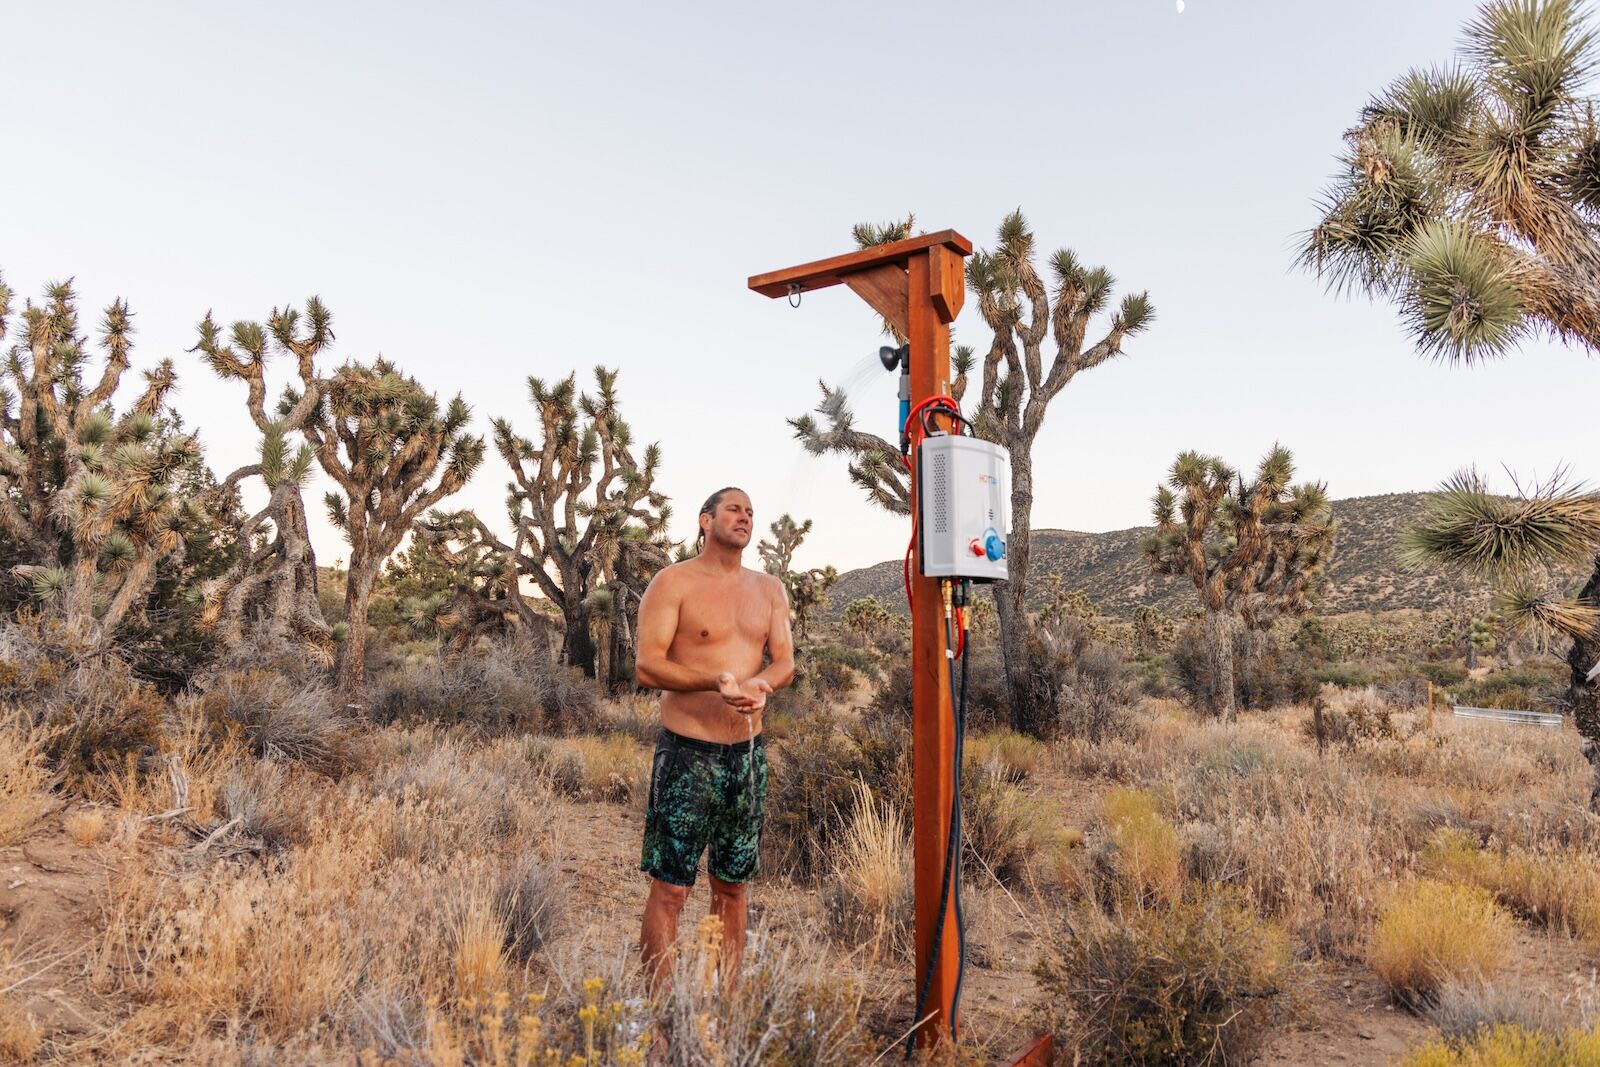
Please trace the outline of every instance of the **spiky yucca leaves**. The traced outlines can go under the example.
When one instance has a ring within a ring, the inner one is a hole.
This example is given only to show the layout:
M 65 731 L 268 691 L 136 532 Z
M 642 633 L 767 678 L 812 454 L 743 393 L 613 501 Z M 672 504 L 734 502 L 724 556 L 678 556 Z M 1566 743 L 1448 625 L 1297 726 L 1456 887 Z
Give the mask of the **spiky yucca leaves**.
M 992 340 L 981 362 L 975 349 L 958 345 L 952 356 L 951 396 L 965 401 L 971 372 L 982 364 L 978 401 L 965 405 L 979 436 L 1006 446 L 1011 454 L 1011 535 L 1008 544 L 1009 581 L 995 586 L 1013 728 L 1037 733 L 1043 726 L 1041 709 L 1034 708 L 1031 696 L 1029 622 L 1025 607 L 1030 567 L 1031 510 L 1033 499 L 1033 446 L 1050 404 L 1077 375 L 1121 354 L 1125 339 L 1146 329 L 1155 318 L 1148 293 L 1129 294 L 1113 307 L 1114 279 L 1104 267 L 1089 267 L 1067 248 L 1048 256 L 1049 283 L 1040 274 L 1033 230 L 1019 209 L 1006 216 L 999 226 L 994 247 L 974 254 L 966 264 L 966 279 Z M 909 512 L 907 476 L 896 445 L 858 429 L 843 394 L 823 386 L 823 400 L 816 410 L 828 421 L 825 429 L 810 414 L 789 420 L 797 437 L 812 454 L 836 452 L 850 457 L 849 474 L 873 502 L 899 515 Z M 913 219 L 901 224 L 856 226 L 854 237 L 864 247 L 910 236 Z M 1098 341 L 1089 342 L 1090 324 L 1109 312 L 1108 326 Z
M 1422 521 L 1404 535 L 1405 558 L 1411 563 L 1489 579 L 1498 584 L 1494 607 L 1509 628 L 1563 636 L 1572 642 L 1567 657 L 1571 675 L 1567 701 L 1597 777 L 1590 803 L 1600 811 L 1600 689 L 1587 675 L 1600 660 L 1600 494 L 1567 482 L 1562 474 L 1513 496 L 1492 495 L 1479 472 L 1467 469 L 1452 476 L 1430 500 Z M 1575 597 L 1555 588 L 1551 576 L 1557 569 L 1576 564 L 1592 565 L 1592 574 Z
M 165 401 L 176 379 L 170 359 L 144 373 L 145 387 L 126 412 L 117 416 L 110 403 L 130 363 L 132 324 L 128 306 L 118 299 L 106 309 L 99 334 L 106 361 L 97 381 L 85 381 L 89 344 L 79 331 L 76 295 L 70 282 L 51 284 L 39 305 L 27 300 L 14 333 L 10 291 L 0 280 L 0 339 L 14 338 L 0 373 L 6 383 L 0 390 L 0 527 L 6 538 L 11 574 L 45 613 L 60 617 L 73 641 L 89 652 L 105 651 L 128 625 L 143 615 L 159 573 L 181 567 L 186 549 L 206 519 L 179 490 L 203 470 L 196 438 L 181 433 Z
M 1579 95 L 1594 67 L 1596 37 L 1585 24 L 1589 11 L 1575 0 L 1493 0 L 1467 28 L 1459 63 L 1452 68 L 1411 71 L 1370 102 L 1347 137 L 1341 172 L 1318 206 L 1323 219 L 1306 237 L 1300 260 L 1339 289 L 1354 289 L 1396 300 L 1423 352 L 1469 362 L 1503 353 L 1534 331 L 1592 346 L 1600 341 L 1600 245 L 1594 228 L 1600 203 L 1600 129 L 1593 118 L 1593 99 Z
M 1550 586 L 1549 574 L 1558 569 L 1590 563 L 1600 551 L 1600 494 L 1567 483 L 1560 476 L 1513 497 L 1491 493 L 1479 471 L 1468 469 L 1455 474 L 1429 499 L 1422 521 L 1403 533 L 1404 559 L 1414 567 L 1438 568 L 1496 582 L 1496 610 L 1510 628 L 1583 640 L 1595 638 L 1600 625 L 1600 606 L 1576 601 Z
M 1307 610 L 1333 546 L 1336 529 L 1324 485 L 1290 485 L 1294 474 L 1292 453 L 1278 444 L 1262 460 L 1248 483 L 1220 458 L 1186 450 L 1176 458 L 1165 485 L 1158 486 L 1151 509 L 1157 529 L 1141 545 L 1156 574 L 1187 578 L 1195 585 L 1204 607 L 1208 653 L 1215 676 L 1213 713 L 1227 717 L 1235 712 L 1232 626 L 1234 614 L 1244 606 L 1256 623 L 1277 613 L 1300 613 Z
M 666 497 L 655 486 L 661 455 L 658 444 L 646 445 L 641 458 L 634 457 L 632 431 L 620 415 L 616 371 L 596 366 L 596 393 L 578 393 L 575 373 L 553 383 L 531 376 L 528 388 L 540 422 L 538 441 L 518 435 L 506 418 L 493 420 L 495 446 L 513 474 L 507 503 L 514 534 L 514 545 L 497 544 L 515 560 L 519 574 L 532 580 L 548 600 L 561 610 L 565 623 L 563 653 L 568 662 L 592 674 L 596 669 L 596 651 L 590 629 L 590 592 L 604 584 L 611 592 L 615 622 L 608 634 L 617 647 L 606 660 L 620 672 L 633 661 L 638 602 L 654 573 L 668 563 L 671 546 L 665 531 L 671 512 Z
M 484 440 L 469 433 L 470 409 L 459 395 L 443 406 L 436 395 L 380 357 L 371 364 L 347 363 L 329 377 L 318 376 L 316 360 L 334 340 L 329 309 L 313 296 L 302 313 L 292 308 L 274 310 L 266 325 L 240 321 L 231 329 L 232 344 L 224 344 L 209 314 L 201 325 L 198 349 L 219 374 L 244 380 L 249 387 L 248 408 L 265 436 L 274 421 L 304 437 L 322 470 L 339 488 L 325 497 L 331 520 L 344 531 L 351 548 L 345 602 L 348 637 L 338 648 L 337 669 L 341 700 L 359 707 L 364 683 L 367 618 L 372 590 L 384 563 L 420 517 L 463 486 L 484 457 Z M 272 420 L 265 413 L 264 363 L 273 351 L 285 353 L 296 361 L 300 385 L 286 388 Z

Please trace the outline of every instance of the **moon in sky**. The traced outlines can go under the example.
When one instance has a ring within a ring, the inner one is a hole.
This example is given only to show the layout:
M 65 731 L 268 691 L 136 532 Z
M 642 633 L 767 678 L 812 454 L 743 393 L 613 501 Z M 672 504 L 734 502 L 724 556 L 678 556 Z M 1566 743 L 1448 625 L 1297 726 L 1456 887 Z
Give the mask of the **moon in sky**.
M 1179 14 L 1183 13 L 1185 9 L 1185 0 L 1176 0 L 1176 9 Z

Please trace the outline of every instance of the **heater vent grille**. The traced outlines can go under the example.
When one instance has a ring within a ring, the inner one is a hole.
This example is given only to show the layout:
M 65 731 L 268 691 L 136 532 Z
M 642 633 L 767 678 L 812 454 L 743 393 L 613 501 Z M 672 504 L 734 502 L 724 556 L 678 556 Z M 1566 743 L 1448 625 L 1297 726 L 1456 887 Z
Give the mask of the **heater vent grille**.
M 948 509 L 949 485 L 948 456 L 941 452 L 933 455 L 932 478 L 933 532 L 943 534 L 949 532 L 949 513 Z

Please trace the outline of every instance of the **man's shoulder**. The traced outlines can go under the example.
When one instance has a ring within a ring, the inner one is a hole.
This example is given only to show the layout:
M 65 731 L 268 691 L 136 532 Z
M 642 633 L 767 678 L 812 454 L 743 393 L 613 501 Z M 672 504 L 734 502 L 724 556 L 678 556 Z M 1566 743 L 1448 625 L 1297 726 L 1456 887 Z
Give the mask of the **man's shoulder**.
M 769 593 L 784 589 L 784 584 L 782 579 L 765 571 L 752 568 L 744 567 L 746 580 L 754 583 L 755 587 Z

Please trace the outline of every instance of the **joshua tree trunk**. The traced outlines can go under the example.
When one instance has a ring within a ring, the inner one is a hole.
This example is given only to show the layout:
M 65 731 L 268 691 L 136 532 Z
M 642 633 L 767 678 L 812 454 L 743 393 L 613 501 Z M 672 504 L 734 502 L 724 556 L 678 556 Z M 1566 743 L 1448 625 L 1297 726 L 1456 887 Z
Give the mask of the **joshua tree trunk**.
M 1600 660 L 1600 635 L 1584 639 L 1575 639 L 1568 656 L 1568 662 L 1572 672 L 1569 699 L 1583 752 L 1594 769 L 1595 780 L 1590 799 L 1591 808 L 1600 812 L 1600 679 L 1589 681 L 1586 675 Z M 1600 607 L 1600 557 L 1596 557 L 1594 570 L 1578 597 L 1579 602 Z
M 1225 610 L 1207 605 L 1205 619 L 1205 631 L 1208 654 L 1213 669 L 1214 685 L 1212 708 L 1213 713 L 1230 721 L 1236 715 L 1235 694 L 1235 679 L 1232 634 L 1232 615 Z
M 596 677 L 595 652 L 595 644 L 590 632 L 590 611 L 585 606 L 573 607 L 566 621 L 565 644 L 566 659 L 569 665 L 582 669 L 587 676 Z
M 1012 493 L 1011 510 L 1012 527 L 1007 544 L 1008 581 L 998 584 L 994 591 L 1000 630 L 1002 655 L 1010 700 L 1010 721 L 1013 730 L 1038 736 L 1044 724 L 1040 721 L 1043 709 L 1034 706 L 1031 682 L 1031 630 L 1025 601 L 1031 548 L 1031 507 L 1033 497 L 1030 454 L 1024 452 L 1011 454 Z
M 364 668 L 368 607 L 376 576 L 375 568 L 363 565 L 358 567 L 353 554 L 347 578 L 345 605 L 345 616 L 349 630 L 344 643 L 340 646 L 338 660 L 338 684 L 340 694 L 345 703 L 360 714 L 364 714 Z

